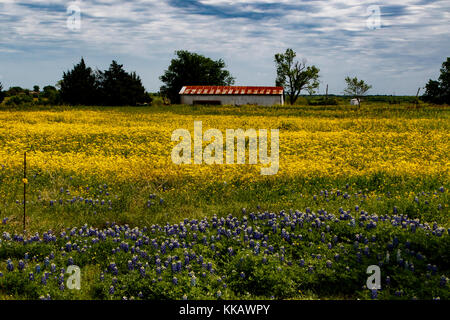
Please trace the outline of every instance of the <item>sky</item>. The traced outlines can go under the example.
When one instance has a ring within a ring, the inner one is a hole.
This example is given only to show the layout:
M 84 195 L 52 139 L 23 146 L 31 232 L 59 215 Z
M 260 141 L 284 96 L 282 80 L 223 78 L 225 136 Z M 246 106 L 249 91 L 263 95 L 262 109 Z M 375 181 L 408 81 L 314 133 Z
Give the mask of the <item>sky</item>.
M 324 93 L 328 83 L 330 94 L 342 94 L 345 87 L 345 76 L 358 77 L 373 86 L 369 94 L 415 95 L 419 87 L 424 87 L 429 79 L 438 79 L 440 66 L 450 54 L 450 0 L 394 0 L 390 1 L 290 0 L 135 0 L 81 0 L 75 1 L 53 0 L 0 0 L 0 81 L 4 87 L 17 86 L 26 87 L 53 85 L 83 57 L 88 65 L 94 69 L 106 70 L 113 59 L 117 61 L 128 71 L 136 71 L 148 91 L 157 92 L 162 84 L 159 78 L 175 56 L 175 50 L 188 50 L 215 59 L 224 59 L 227 68 L 235 78 L 235 85 L 247 86 L 274 86 L 276 76 L 274 55 L 291 47 L 297 54 L 298 60 L 306 60 L 307 65 L 316 65 L 320 70 L 320 93 Z

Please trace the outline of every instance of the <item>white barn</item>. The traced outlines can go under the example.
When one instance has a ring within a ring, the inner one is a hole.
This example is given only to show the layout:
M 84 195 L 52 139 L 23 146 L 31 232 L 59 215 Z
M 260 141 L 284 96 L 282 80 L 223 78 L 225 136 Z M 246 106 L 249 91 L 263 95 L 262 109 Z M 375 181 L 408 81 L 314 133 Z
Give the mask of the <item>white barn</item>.
M 199 104 L 222 105 L 242 105 L 251 104 L 267 106 L 278 105 L 283 105 L 284 103 L 283 87 L 253 87 L 231 86 L 184 86 L 179 93 L 181 97 L 181 104 Z

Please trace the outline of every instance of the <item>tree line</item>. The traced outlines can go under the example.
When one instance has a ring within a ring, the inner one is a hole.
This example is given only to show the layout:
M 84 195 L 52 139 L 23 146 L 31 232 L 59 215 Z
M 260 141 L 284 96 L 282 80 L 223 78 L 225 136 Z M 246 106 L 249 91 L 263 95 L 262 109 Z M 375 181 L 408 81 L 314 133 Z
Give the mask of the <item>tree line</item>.
M 139 76 L 134 72 L 126 72 L 122 65 L 113 60 L 107 71 L 94 70 L 87 66 L 82 57 L 80 62 L 71 69 L 63 73 L 62 78 L 55 86 L 45 86 L 42 91 L 35 85 L 32 91 L 15 86 L 4 92 L 0 82 L 0 103 L 8 96 L 7 104 L 20 104 L 33 102 L 37 99 L 36 104 L 52 104 L 120 106 L 150 104 L 152 100 L 152 95 L 146 91 Z M 163 84 L 159 93 L 165 100 L 173 104 L 180 103 L 179 92 L 184 85 L 203 85 L 228 86 L 234 84 L 235 79 L 226 68 L 226 64 L 222 59 L 214 60 L 199 54 L 183 50 L 174 52 L 176 56 L 160 78 Z M 294 104 L 304 90 L 311 95 L 315 94 L 319 86 L 320 69 L 313 65 L 307 65 L 306 60 L 296 61 L 296 54 L 293 49 L 288 49 L 283 53 L 276 54 L 274 58 L 277 76 L 274 85 L 283 87 L 288 102 Z M 426 86 L 426 93 L 421 97 L 424 101 L 440 104 L 445 103 L 450 105 L 450 57 L 442 65 L 441 74 L 438 80 L 429 80 Z M 346 86 L 344 93 L 357 99 L 359 105 L 371 86 L 357 78 L 345 77 Z M 327 95 L 323 100 L 316 102 L 320 104 L 333 104 L 334 100 Z

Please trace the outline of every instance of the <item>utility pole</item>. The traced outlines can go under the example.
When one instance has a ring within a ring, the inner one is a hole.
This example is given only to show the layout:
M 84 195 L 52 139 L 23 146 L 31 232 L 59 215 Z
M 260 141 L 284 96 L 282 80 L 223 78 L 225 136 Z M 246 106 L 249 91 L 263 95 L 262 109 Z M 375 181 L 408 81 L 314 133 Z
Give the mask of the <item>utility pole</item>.
M 421 87 L 419 87 L 416 95 L 415 103 L 416 109 L 418 106 L 418 102 L 419 102 L 418 98 Z
M 326 90 L 326 101 L 328 101 L 328 85 L 327 83 Z

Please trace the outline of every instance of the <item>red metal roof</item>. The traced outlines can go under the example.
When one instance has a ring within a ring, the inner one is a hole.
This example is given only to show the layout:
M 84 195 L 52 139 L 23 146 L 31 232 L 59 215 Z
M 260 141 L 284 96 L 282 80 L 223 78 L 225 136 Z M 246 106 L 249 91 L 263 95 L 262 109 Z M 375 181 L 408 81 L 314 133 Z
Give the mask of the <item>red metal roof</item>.
M 184 86 L 178 94 L 185 95 L 220 95 L 248 95 L 252 94 L 257 95 L 279 95 L 283 94 L 283 87 L 259 87 L 237 86 Z

